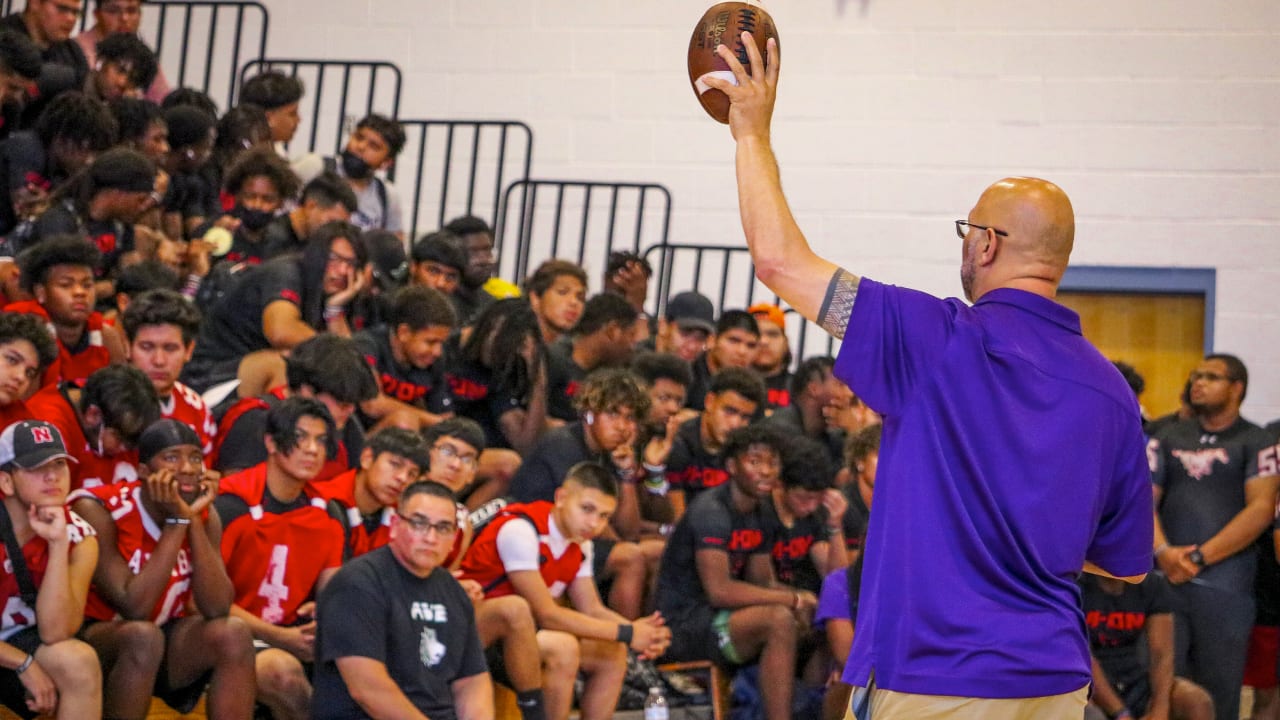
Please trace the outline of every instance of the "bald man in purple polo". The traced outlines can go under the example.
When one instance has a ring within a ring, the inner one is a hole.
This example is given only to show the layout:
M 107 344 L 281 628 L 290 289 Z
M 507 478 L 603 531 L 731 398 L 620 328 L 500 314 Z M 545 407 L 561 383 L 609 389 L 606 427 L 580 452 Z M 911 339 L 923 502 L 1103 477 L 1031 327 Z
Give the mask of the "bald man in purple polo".
M 844 340 L 834 373 L 884 419 L 874 507 L 869 524 L 855 637 L 844 680 L 869 689 L 860 716 L 882 719 L 973 718 L 1000 720 L 1082 718 L 1091 676 L 1087 636 L 1075 579 L 1082 570 L 1138 583 L 1152 566 L 1152 494 L 1138 407 L 1122 376 L 1082 336 L 1077 314 L 1053 301 L 1073 244 L 1074 214 L 1066 193 L 1049 181 L 1010 177 L 987 188 L 955 231 L 963 238 L 960 279 L 969 304 L 862 279 L 813 253 L 789 210 L 769 142 L 780 56 L 772 41 L 767 73 L 753 41 L 746 41 L 752 68 L 749 76 L 727 48 L 719 49 L 738 81 L 705 80 L 731 97 L 730 126 L 737 144 L 737 175 L 742 221 L 758 277 L 792 307 Z

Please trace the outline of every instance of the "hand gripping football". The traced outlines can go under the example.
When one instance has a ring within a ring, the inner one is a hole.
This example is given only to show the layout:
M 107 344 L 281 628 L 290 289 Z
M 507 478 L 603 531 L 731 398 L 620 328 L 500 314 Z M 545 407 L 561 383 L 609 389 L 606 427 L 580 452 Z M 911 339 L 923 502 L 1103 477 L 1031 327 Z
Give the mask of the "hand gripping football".
M 726 62 L 715 52 L 720 43 L 732 50 L 743 67 L 750 73 L 750 61 L 741 37 L 743 31 L 750 32 L 763 59 L 767 64 L 766 42 L 770 37 L 780 44 L 774 22 L 767 12 L 757 4 L 746 2 L 723 2 L 712 6 L 703 15 L 695 27 L 690 42 L 688 53 L 688 67 L 690 82 L 702 106 L 711 117 L 722 123 L 728 123 L 730 102 L 727 95 L 706 85 L 703 78 L 709 75 L 736 82 Z

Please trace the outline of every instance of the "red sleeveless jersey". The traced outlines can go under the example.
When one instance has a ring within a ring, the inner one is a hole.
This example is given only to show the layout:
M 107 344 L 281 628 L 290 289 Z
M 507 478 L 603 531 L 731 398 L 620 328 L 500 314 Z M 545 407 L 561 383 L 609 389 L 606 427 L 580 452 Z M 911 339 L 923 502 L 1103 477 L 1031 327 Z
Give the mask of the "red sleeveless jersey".
M 506 568 L 498 550 L 497 538 L 502 527 L 513 521 L 530 522 L 539 536 L 538 561 L 540 574 L 553 595 L 558 597 L 578 574 L 585 556 L 582 544 L 570 542 L 559 557 L 555 556 L 549 542 L 552 538 L 551 514 L 555 504 L 547 501 L 537 501 L 532 503 L 508 505 L 498 516 L 488 523 L 474 539 L 464 558 L 460 569 L 463 577 L 477 581 L 484 589 L 485 597 L 500 597 L 515 593 L 508 577 Z
M 328 480 L 310 483 L 316 492 L 325 499 L 337 502 L 343 509 L 347 525 L 346 544 L 350 558 L 354 558 L 386 545 L 390 539 L 390 530 L 391 516 L 396 512 L 395 508 L 385 507 L 380 511 L 380 523 L 371 531 L 366 525 L 357 505 L 355 494 L 355 486 L 357 470 L 348 470 Z
M 7 304 L 4 311 L 37 315 L 45 321 L 58 347 L 58 357 L 46 370 L 42 384 L 47 385 L 62 381 L 72 382 L 78 387 L 82 386 L 89 375 L 95 371 L 110 364 L 109 353 L 103 342 L 104 317 L 98 312 L 91 313 L 87 320 L 85 331 L 87 337 L 82 342 L 83 347 L 74 355 L 58 338 L 51 320 L 45 309 L 35 300 Z
M 212 414 L 200 395 L 184 384 L 176 381 L 169 399 L 161 401 L 161 413 L 163 418 L 176 420 L 191 427 L 197 434 L 202 444 L 202 449 L 206 456 L 211 455 L 214 449 L 214 442 L 217 432 L 217 425 L 213 418 Z
M 234 587 L 236 604 L 267 622 L 278 625 L 289 625 L 297 622 L 297 608 L 311 598 L 320 574 L 327 569 L 340 567 L 342 560 L 344 537 L 341 525 L 325 511 L 326 501 L 309 485 L 304 488 L 305 506 L 279 514 L 265 511 L 266 485 L 266 464 L 264 463 L 221 479 L 220 493 L 238 498 L 249 508 L 242 515 L 222 519 L 224 524 L 221 548 L 223 560 Z
M 102 504 L 114 521 L 116 532 L 116 550 L 127 562 L 132 573 L 136 576 L 150 559 L 160 539 L 162 528 L 146 511 L 141 502 L 141 482 L 133 481 L 75 491 L 69 498 L 69 502 L 87 498 Z M 156 624 L 162 626 L 171 619 L 182 617 L 191 593 L 192 569 L 189 545 L 184 539 L 164 593 L 157 601 L 149 618 Z M 111 620 L 119 614 L 93 587 L 89 594 L 85 612 L 86 617 L 97 620 Z M 112 548 L 100 548 L 100 552 L 110 552 Z
M 18 632 L 36 624 L 36 611 L 23 600 L 20 587 L 5 545 L 0 542 L 0 558 L 4 559 L 0 573 L 0 597 L 4 598 L 5 603 L 0 620 L 0 640 L 7 640 Z M 43 579 L 49 558 L 47 541 L 38 535 L 34 535 L 21 548 L 34 585 L 38 589 Z M 85 539 L 96 534 L 91 525 L 65 507 L 67 535 L 70 540 L 68 552 Z

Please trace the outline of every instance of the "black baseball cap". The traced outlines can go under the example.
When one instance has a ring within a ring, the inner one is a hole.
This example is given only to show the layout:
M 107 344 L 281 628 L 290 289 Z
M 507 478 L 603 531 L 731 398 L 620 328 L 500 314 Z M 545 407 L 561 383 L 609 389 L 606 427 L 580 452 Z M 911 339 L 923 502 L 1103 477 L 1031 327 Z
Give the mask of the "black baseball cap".
M 37 468 L 55 459 L 64 458 L 76 462 L 75 458 L 68 454 L 61 434 L 57 427 L 47 422 L 36 420 L 25 420 L 9 425 L 0 435 L 0 468 L 13 466 L 25 470 Z
M 701 330 L 713 335 L 715 331 L 715 317 L 714 306 L 708 298 L 695 291 L 686 291 L 678 294 L 669 300 L 665 309 L 665 315 L 667 320 L 674 323 L 681 329 L 696 329 Z

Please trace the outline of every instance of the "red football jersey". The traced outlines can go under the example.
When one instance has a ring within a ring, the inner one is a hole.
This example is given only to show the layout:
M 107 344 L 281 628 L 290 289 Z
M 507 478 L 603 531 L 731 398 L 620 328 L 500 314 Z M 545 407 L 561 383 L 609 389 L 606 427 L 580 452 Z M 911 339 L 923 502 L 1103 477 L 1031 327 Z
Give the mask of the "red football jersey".
M 58 384 L 43 388 L 26 401 L 32 416 L 51 423 L 59 429 L 68 452 L 78 462 L 70 463 L 72 490 L 137 480 L 137 451 L 133 450 L 110 456 L 101 456 L 96 453 L 85 437 L 75 410 L 63 394 Z
M 16 400 L 8 405 L 0 406 L 0 430 L 2 430 L 10 425 L 33 417 L 32 413 L 24 401 L 20 400 Z
M 209 409 L 199 394 L 184 384 L 177 382 L 169 398 L 161 402 L 162 418 L 174 419 L 191 427 L 198 435 L 202 443 L 202 449 L 206 456 L 212 455 L 217 431 L 217 425 Z
M 266 464 L 264 463 L 221 479 L 220 493 L 237 497 L 249 507 L 246 513 L 233 517 L 221 517 L 224 524 L 221 553 L 234 588 L 236 604 L 267 622 L 278 625 L 291 625 L 298 619 L 297 608 L 312 597 L 319 575 L 327 569 L 339 567 L 342 561 L 344 535 L 341 525 L 325 511 L 326 501 L 308 485 L 304 490 L 305 506 L 280 514 L 266 511 Z
M 134 481 L 78 490 L 70 496 L 69 503 L 85 497 L 101 503 L 111 516 L 116 528 L 116 549 L 127 562 L 134 576 L 139 574 L 152 555 L 161 536 L 162 528 L 146 511 L 141 500 L 141 482 Z M 171 573 L 165 592 L 152 609 L 151 621 L 162 626 L 171 619 L 183 616 L 191 592 L 192 570 L 189 544 L 184 540 Z M 91 588 L 84 615 L 95 620 L 109 620 L 117 617 L 117 611 L 96 592 L 96 588 Z M 110 548 L 100 548 L 100 552 L 109 552 Z
M 328 480 L 310 483 L 317 493 L 325 499 L 336 501 L 345 511 L 347 526 L 347 548 L 352 559 L 389 543 L 391 516 L 396 512 L 395 508 L 383 508 L 380 514 L 381 520 L 375 529 L 370 531 L 360 512 L 355 499 L 355 481 L 357 470 L 348 470 Z
M 512 521 L 532 522 L 539 537 L 538 559 L 539 571 L 553 595 L 558 596 L 577 576 L 584 560 L 583 544 L 569 542 L 560 555 L 556 557 L 550 543 L 553 539 L 551 516 L 554 505 L 547 501 L 537 501 L 532 503 L 507 505 L 499 515 L 487 524 L 473 540 L 460 567 L 463 577 L 477 581 L 484 589 L 485 597 L 501 597 L 515 592 L 507 576 L 507 571 L 498 549 L 498 534 L 502 527 Z
M 92 312 L 88 318 L 84 336 L 78 349 L 74 353 L 64 345 L 57 336 L 51 321 L 45 309 L 35 300 L 12 303 L 5 306 L 4 311 L 37 315 L 46 322 L 59 350 L 58 358 L 46 370 L 42 385 L 54 384 L 60 380 L 71 382 L 77 386 L 82 386 L 89 375 L 95 371 L 110 364 L 110 355 L 103 342 L 103 334 L 104 318 L 99 312 Z
M 4 543 L 0 543 L 0 558 L 4 559 L 0 573 L 0 596 L 6 599 L 0 623 L 0 640 L 7 640 L 18 632 L 36 624 L 35 610 L 22 599 L 20 588 Z M 47 541 L 36 534 L 22 546 L 22 552 L 34 584 L 38 590 L 43 578 L 49 558 Z M 91 525 L 65 507 L 66 527 L 70 542 L 68 552 L 85 539 L 96 534 Z

